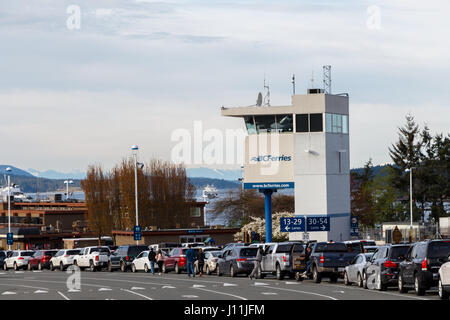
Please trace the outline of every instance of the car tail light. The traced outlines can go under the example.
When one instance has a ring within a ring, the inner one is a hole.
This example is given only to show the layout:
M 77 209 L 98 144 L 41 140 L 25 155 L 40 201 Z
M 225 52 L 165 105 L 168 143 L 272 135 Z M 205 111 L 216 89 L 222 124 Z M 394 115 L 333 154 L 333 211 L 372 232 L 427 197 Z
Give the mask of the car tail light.
M 398 265 L 396 265 L 398 264 L 392 261 L 388 260 L 384 263 L 384 266 L 387 268 L 397 268 Z
M 285 255 L 284 254 L 282 258 L 283 262 L 287 262 L 287 259 Z
M 238 261 L 236 262 L 243 262 L 248 260 L 245 258 L 241 258 L 236 260 Z
M 427 259 L 425 258 L 422 262 L 421 266 L 422 270 L 422 271 L 426 271 L 428 267 Z
M 129 261 L 129 256 L 126 256 L 126 261 Z
M 18 260 L 24 260 L 24 258 L 22 257 L 18 257 Z
M 320 257 L 320 263 L 322 263 L 322 265 L 325 261 L 325 259 L 323 255 Z
M 95 258 L 96 261 L 99 261 L 99 257 L 98 254 Z

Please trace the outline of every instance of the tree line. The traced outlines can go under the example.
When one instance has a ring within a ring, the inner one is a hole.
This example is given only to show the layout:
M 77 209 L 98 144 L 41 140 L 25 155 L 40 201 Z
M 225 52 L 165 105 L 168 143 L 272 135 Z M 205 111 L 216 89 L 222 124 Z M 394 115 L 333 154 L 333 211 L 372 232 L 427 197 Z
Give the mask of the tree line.
M 132 230 L 136 223 L 135 190 L 135 165 L 133 159 L 124 159 L 110 170 L 105 170 L 99 165 L 89 165 L 85 179 L 81 181 L 81 186 L 85 194 L 89 228 L 99 237 L 112 234 L 112 230 Z M 137 168 L 138 200 L 139 226 L 146 227 L 171 228 L 180 228 L 182 223 L 188 221 L 190 214 L 190 202 L 195 201 L 195 186 L 187 179 L 186 170 L 183 165 L 152 159 L 143 169 Z
M 431 222 L 436 222 L 441 217 L 450 215 L 444 204 L 450 202 L 450 134 L 445 135 L 441 133 L 432 135 L 427 125 L 421 129 L 416 123 L 412 115 L 406 115 L 406 125 L 399 128 L 399 134 L 398 141 L 391 145 L 388 152 L 393 163 L 381 169 L 379 173 L 374 176 L 372 161 L 368 161 L 361 173 L 351 172 L 351 210 L 353 215 L 359 216 L 360 223 L 366 226 L 372 226 L 378 223 L 389 221 L 409 221 L 410 217 L 410 174 L 408 170 L 412 170 L 413 184 L 413 221 L 425 221 L 426 212 L 430 212 Z

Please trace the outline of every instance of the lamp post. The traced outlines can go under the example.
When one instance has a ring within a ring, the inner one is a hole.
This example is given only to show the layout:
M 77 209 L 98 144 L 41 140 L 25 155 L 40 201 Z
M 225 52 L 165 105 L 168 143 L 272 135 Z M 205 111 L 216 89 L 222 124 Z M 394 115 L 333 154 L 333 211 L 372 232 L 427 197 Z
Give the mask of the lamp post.
M 415 167 L 411 167 L 411 168 L 405 170 L 405 172 L 409 172 L 410 174 L 410 242 L 413 242 L 413 192 L 412 177 L 412 173 L 414 169 L 416 169 Z
M 139 149 L 137 145 L 133 145 L 131 149 L 132 149 L 133 154 L 134 158 L 135 170 L 135 198 L 136 222 L 136 226 L 138 226 L 139 225 L 138 220 L 138 193 L 137 174 L 137 163 L 138 165 L 137 159 L 137 155 L 138 149 Z M 140 241 L 136 240 L 136 244 L 139 244 L 139 242 Z
M 11 189 L 10 176 L 11 168 L 9 167 L 7 167 L 6 170 L 8 173 L 8 233 L 11 233 L 11 222 L 10 218 L 11 216 L 10 199 L 10 187 Z M 12 245 L 8 244 L 8 250 L 11 250 L 11 246 Z
M 69 184 L 73 184 L 73 180 L 65 180 L 64 182 L 66 185 L 66 202 L 69 198 Z

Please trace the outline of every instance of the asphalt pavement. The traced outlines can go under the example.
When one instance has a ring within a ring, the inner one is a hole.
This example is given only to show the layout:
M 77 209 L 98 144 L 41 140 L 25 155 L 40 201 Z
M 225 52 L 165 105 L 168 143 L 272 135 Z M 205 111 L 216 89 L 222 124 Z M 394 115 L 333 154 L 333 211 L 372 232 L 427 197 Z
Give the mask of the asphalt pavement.
M 232 278 L 227 276 L 206 275 L 202 277 L 188 278 L 186 273 L 179 274 L 169 273 L 161 275 L 141 272 L 136 273 L 128 272 L 98 272 L 82 271 L 76 274 L 58 271 L 15 271 L 9 270 L 0 272 L 0 300 L 148 300 L 281 300 L 438 300 L 437 290 L 428 290 L 425 296 L 416 296 L 412 290 L 406 294 L 399 294 L 396 288 L 390 288 L 386 291 L 369 290 L 360 288 L 355 285 L 345 286 L 341 280 L 336 283 L 330 283 L 326 278 L 319 285 L 309 280 L 298 282 L 292 279 L 280 280 L 268 276 L 264 279 L 251 280 L 243 275 Z

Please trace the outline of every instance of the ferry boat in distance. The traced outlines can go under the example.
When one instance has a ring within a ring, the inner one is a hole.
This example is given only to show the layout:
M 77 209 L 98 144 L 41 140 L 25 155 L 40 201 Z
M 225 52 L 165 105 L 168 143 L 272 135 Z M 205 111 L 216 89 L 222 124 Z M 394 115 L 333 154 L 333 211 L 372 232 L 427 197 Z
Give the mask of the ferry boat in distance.
M 31 200 L 32 198 L 24 194 L 19 187 L 19 185 L 14 185 L 10 187 L 9 188 L 10 194 L 15 202 L 26 202 Z M 8 186 L 4 187 L 0 187 L 0 200 L 4 202 L 8 202 Z
M 209 184 L 203 189 L 202 193 L 202 197 L 206 199 L 213 199 L 217 197 L 218 196 L 218 192 L 217 187 L 216 189 L 213 185 L 209 185 Z

